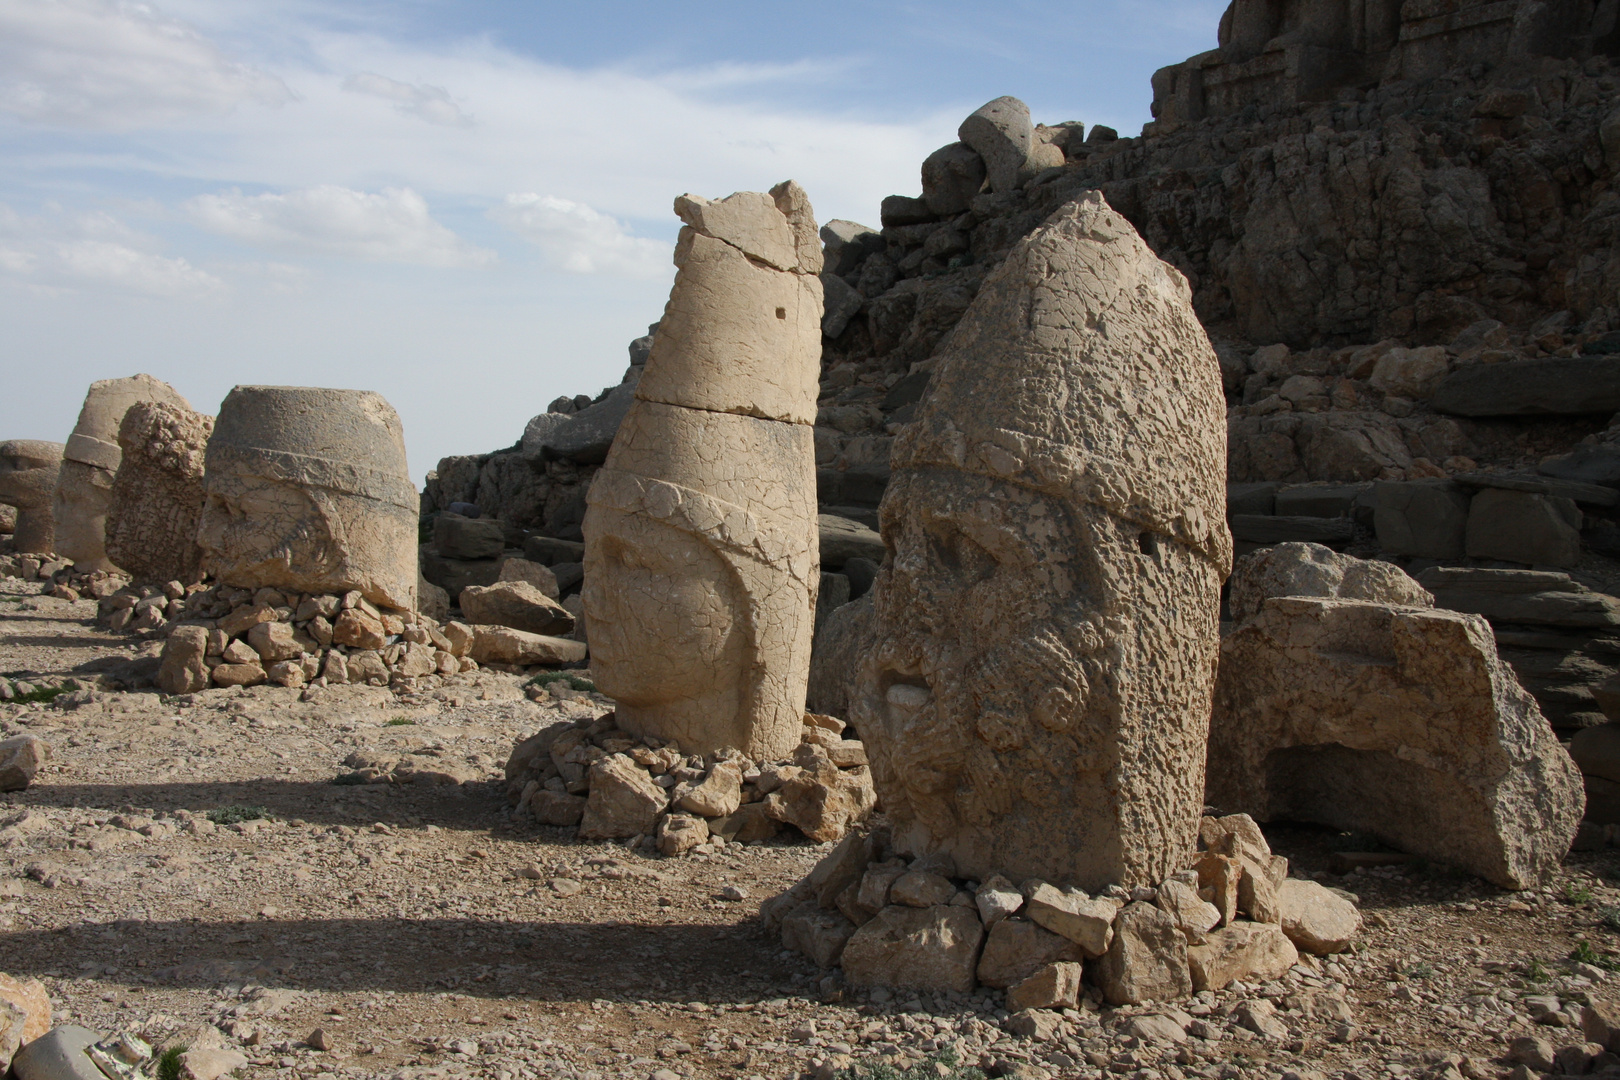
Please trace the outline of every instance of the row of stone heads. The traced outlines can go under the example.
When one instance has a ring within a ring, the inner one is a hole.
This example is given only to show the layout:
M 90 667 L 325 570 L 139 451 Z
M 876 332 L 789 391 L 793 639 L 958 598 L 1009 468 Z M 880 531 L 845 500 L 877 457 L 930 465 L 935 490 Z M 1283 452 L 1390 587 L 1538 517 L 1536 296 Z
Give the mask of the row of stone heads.
M 66 444 L 20 439 L 0 443 L 0 502 L 17 508 L 13 547 L 24 554 L 56 554 L 84 574 L 122 573 L 143 582 L 197 582 L 206 574 L 231 587 L 336 594 L 357 591 L 374 604 L 407 611 L 416 607 L 416 536 L 419 499 L 408 472 L 402 426 L 393 408 L 375 392 L 301 387 L 236 386 L 224 400 L 217 418 L 198 413 L 173 387 L 147 374 L 93 382 Z

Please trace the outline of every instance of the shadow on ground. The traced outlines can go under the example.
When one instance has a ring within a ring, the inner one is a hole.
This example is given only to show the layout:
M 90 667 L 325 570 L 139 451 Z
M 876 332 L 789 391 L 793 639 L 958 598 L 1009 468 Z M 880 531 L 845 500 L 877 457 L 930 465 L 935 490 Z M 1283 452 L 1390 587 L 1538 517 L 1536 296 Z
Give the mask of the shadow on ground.
M 779 996 L 793 970 L 774 959 L 778 946 L 752 921 L 725 926 L 501 921 L 409 917 L 289 921 L 132 921 L 78 924 L 55 931 L 18 931 L 0 934 L 8 973 L 13 975 L 97 978 L 181 989 L 248 983 L 341 993 L 374 991 L 429 992 L 449 989 L 478 997 L 516 996 L 555 1001 L 612 1000 L 743 1002 Z

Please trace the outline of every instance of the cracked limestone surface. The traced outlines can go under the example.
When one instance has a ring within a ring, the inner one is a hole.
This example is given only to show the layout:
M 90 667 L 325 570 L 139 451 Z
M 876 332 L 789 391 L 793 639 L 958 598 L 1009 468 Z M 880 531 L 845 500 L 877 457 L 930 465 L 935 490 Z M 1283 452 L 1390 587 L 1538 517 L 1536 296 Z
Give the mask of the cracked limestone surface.
M 682 195 L 675 208 L 686 223 L 675 253 L 679 272 L 634 401 L 587 498 L 584 605 L 592 636 L 593 668 L 600 686 L 618 702 L 619 723 L 628 731 L 676 740 L 687 753 L 708 753 L 730 745 L 759 760 L 785 757 L 799 743 L 819 575 L 813 424 L 818 383 L 821 309 L 820 252 L 813 216 L 805 193 L 790 180 L 768 194 L 743 192 L 718 201 Z
M 294 387 L 238 386 L 226 397 L 207 447 L 204 484 L 207 496 L 198 535 L 205 570 L 229 586 L 329 593 L 357 590 L 373 603 L 403 610 L 415 608 L 419 498 L 408 472 L 401 424 L 393 408 L 375 392 Z
M 950 854 L 960 874 L 983 880 L 995 873 L 1085 888 L 1158 883 L 1182 866 L 1194 843 L 1203 793 L 1202 767 L 1214 673 L 1220 583 L 1230 567 L 1231 543 L 1223 518 L 1225 441 L 1218 366 L 1181 275 L 1155 257 L 1123 218 L 1095 192 L 1063 208 L 1017 247 L 990 277 L 957 329 L 918 420 L 895 439 L 894 476 L 879 514 L 890 555 L 876 581 L 870 655 L 851 700 L 852 721 L 867 742 L 878 792 L 902 852 Z
M 204 451 L 213 427 L 213 418 L 170 403 L 139 401 L 127 410 L 117 435 L 122 457 L 112 485 L 106 521 L 107 555 L 137 581 L 190 583 L 201 579 L 201 552 L 196 538 L 205 496 L 203 485 Z

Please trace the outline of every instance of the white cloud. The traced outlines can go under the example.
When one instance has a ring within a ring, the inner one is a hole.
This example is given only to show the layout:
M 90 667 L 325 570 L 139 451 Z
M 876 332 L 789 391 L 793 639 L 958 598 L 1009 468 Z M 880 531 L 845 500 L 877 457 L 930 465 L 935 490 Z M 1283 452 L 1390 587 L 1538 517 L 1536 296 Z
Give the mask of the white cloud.
M 646 278 L 662 276 L 671 272 L 671 249 L 668 243 L 632 236 L 621 222 L 580 203 L 548 195 L 521 193 L 508 195 L 504 205 L 491 212 L 490 216 L 540 249 L 550 266 L 574 274 L 599 274 Z
M 101 289 L 165 298 L 195 298 L 221 291 L 224 282 L 182 258 L 165 256 L 152 249 L 156 243 L 105 214 L 93 214 L 70 219 L 59 215 L 50 218 L 26 217 L 0 205 L 0 277 L 50 291 Z
M 116 0 L 0 0 L 0 109 L 29 122 L 61 126 L 118 129 L 171 121 L 192 115 L 224 113 L 246 100 L 274 106 L 292 100 L 293 94 L 279 78 L 233 60 L 190 26 L 162 16 L 147 5 Z
M 344 90 L 378 97 L 395 102 L 396 111 L 437 125 L 453 127 L 471 127 L 475 122 L 457 106 L 445 88 L 432 85 L 414 85 L 398 81 L 376 73 L 362 72 L 349 77 L 343 84 Z
M 211 232 L 257 246 L 338 256 L 369 261 L 445 267 L 480 266 L 495 260 L 494 253 L 469 244 L 432 218 L 425 200 L 410 188 L 389 188 L 374 194 L 328 184 L 280 194 L 245 195 L 238 190 L 194 198 L 186 205 L 194 221 Z

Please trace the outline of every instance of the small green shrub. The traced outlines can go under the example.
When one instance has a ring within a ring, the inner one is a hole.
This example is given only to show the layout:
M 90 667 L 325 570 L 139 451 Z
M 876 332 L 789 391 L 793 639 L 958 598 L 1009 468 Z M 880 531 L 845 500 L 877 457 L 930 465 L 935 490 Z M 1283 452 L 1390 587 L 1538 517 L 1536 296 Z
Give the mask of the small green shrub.
M 252 820 L 270 819 L 271 815 L 266 807 L 255 805 L 234 804 L 208 811 L 207 816 L 210 821 L 219 826 L 224 826 Z
M 885 1064 L 857 1064 L 836 1073 L 837 1080 L 986 1080 L 986 1074 L 977 1066 L 961 1066 L 951 1051 L 943 1051 L 903 1070 Z
M 1539 959 L 1532 959 L 1525 969 L 1525 978 L 1532 982 L 1545 982 L 1552 974 Z
M 1620 962 L 1606 955 L 1598 953 L 1589 942 L 1580 941 L 1567 957 L 1572 961 L 1586 964 L 1612 971 L 1620 969 Z
M 1620 931 L 1620 906 L 1607 906 L 1600 910 L 1599 914 L 1603 925 L 1611 930 Z
M 1564 899 L 1569 903 L 1579 905 L 1589 904 L 1596 898 L 1588 886 L 1582 882 L 1569 882 L 1563 888 Z
M 1434 977 L 1435 973 L 1434 969 L 1426 962 L 1420 962 L 1407 969 L 1405 973 L 1406 977 L 1413 979 L 1428 979 Z
M 384 726 L 394 727 L 401 726 L 414 726 L 416 721 L 399 715 L 388 720 Z
M 158 1060 L 156 1067 L 157 1080 L 180 1080 L 182 1068 L 180 1058 L 186 1051 L 188 1047 L 176 1046 L 163 1051 Z
M 9 704 L 49 703 L 65 693 L 69 692 L 69 688 L 65 686 L 40 687 L 26 694 L 17 694 Z

